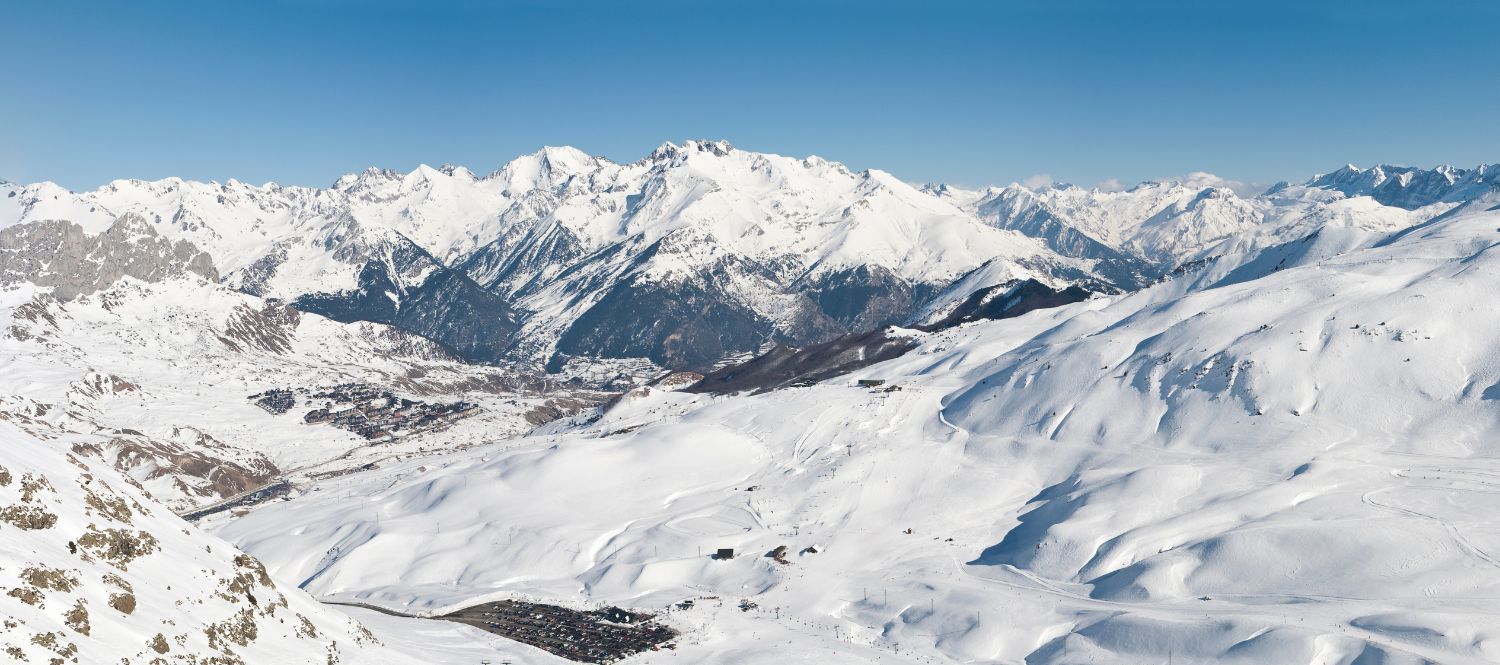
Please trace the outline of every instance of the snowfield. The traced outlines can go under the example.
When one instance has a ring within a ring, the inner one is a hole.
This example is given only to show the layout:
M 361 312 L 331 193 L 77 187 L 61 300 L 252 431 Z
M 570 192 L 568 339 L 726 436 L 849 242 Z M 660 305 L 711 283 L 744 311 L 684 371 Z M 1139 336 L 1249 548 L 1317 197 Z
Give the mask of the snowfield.
M 620 165 L 567 148 L 546 148 L 480 178 L 462 167 L 350 174 L 327 189 L 181 181 L 120 181 L 81 195 L 48 184 L 0 186 L 0 603 L 0 651 L 15 662 L 386 663 L 563 663 L 557 656 L 473 628 L 421 618 L 504 598 L 592 610 L 606 604 L 655 612 L 680 634 L 672 648 L 630 657 L 636 663 L 1305 663 L 1309 665 L 1500 662 L 1500 635 L 1491 619 L 1500 587 L 1500 448 L 1500 312 L 1487 298 L 1500 289 L 1500 198 L 1495 169 L 1350 168 L 1257 193 L 1203 173 L 1111 192 L 1074 187 L 922 188 L 832 162 L 737 151 L 724 142 L 690 141 Z M 853 367 L 897 338 L 914 349 L 821 383 L 780 375 L 764 394 L 715 395 L 681 391 L 701 374 L 662 370 L 732 366 L 776 341 L 869 333 L 830 358 Z M 384 421 L 371 439 L 332 424 L 348 403 L 310 394 L 335 384 L 364 384 L 381 397 L 358 408 Z M 452 406 L 463 417 L 389 437 L 424 408 L 405 398 Z M 946 325 L 1020 302 L 1070 303 L 1009 319 Z M 1052 287 L 1109 287 L 1048 300 Z M 276 389 L 289 408 L 250 399 Z
M 1500 287 L 1500 214 L 1475 206 L 1395 233 L 1361 232 L 1326 246 L 1315 235 L 1293 244 L 1226 255 L 1142 291 L 919 336 L 920 347 L 902 357 L 820 385 L 751 396 L 711 397 L 649 389 L 634 391 L 596 422 L 541 431 L 510 449 L 479 448 L 323 482 L 318 492 L 260 509 L 217 532 L 262 559 L 274 574 L 321 597 L 431 613 L 504 596 L 659 608 L 693 597 L 699 604 L 667 615 L 686 634 L 678 651 L 642 655 L 638 662 L 722 662 L 1289 663 L 1479 663 L 1500 660 L 1500 637 L 1491 618 L 1500 589 L 1500 529 L 1487 519 L 1500 476 L 1500 312 L 1485 299 Z M 783 543 L 791 552 L 785 565 L 763 555 Z M 732 561 L 709 557 L 720 546 L 737 550 Z M 880 388 L 857 387 L 859 378 L 883 379 Z

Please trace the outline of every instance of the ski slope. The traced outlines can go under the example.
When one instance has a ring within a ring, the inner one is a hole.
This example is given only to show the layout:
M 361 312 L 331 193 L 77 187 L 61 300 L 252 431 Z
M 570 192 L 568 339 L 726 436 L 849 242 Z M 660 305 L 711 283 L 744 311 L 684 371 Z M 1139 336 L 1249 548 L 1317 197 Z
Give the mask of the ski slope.
M 315 496 L 263 508 L 218 531 L 315 595 L 429 612 L 509 596 L 661 607 L 686 598 L 752 599 L 755 611 L 685 610 L 672 615 L 689 633 L 678 653 L 645 655 L 640 662 L 861 662 L 877 655 L 892 662 L 1007 662 L 1482 663 L 1500 658 L 1491 605 L 1500 592 L 1500 529 L 1485 520 L 1500 465 L 1493 439 L 1500 417 L 1500 314 L 1483 297 L 1500 286 L 1500 213 L 1482 212 L 1447 217 L 1331 253 L 1292 254 L 1275 269 L 1257 269 L 1259 254 L 1227 259 L 1140 292 L 924 335 L 916 351 L 842 379 L 755 396 L 708 397 L 653 390 L 635 391 L 595 423 L 537 433 L 526 447 L 472 451 L 327 482 Z M 785 566 L 761 555 L 783 543 L 794 553 Z M 855 387 L 856 378 L 880 378 L 900 391 Z M 708 558 L 720 546 L 742 554 L 727 562 Z

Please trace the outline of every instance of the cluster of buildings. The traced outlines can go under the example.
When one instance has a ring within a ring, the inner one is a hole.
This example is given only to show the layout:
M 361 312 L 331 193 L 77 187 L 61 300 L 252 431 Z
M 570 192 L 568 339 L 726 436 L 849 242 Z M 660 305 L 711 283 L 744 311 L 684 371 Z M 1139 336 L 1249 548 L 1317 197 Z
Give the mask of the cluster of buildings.
M 510 600 L 503 600 L 471 607 L 439 618 L 472 625 L 509 639 L 521 642 L 573 661 L 589 663 L 612 663 L 637 653 L 662 648 L 674 648 L 669 643 L 679 635 L 676 630 L 653 622 L 654 615 L 612 607 L 593 611 L 581 611 L 558 606 Z
M 314 390 L 304 388 L 269 390 L 249 397 L 257 406 L 277 416 L 297 407 L 299 393 L 309 405 L 321 402 L 321 406 L 306 413 L 303 419 L 306 424 L 324 423 L 350 431 L 370 440 L 391 439 L 443 427 L 478 412 L 478 405 L 468 402 L 430 403 L 403 398 L 377 386 L 358 383 L 349 383 Z
M 443 404 L 435 404 L 399 397 L 386 390 L 365 384 L 343 384 L 321 390 L 311 395 L 312 400 L 324 400 L 324 406 L 308 412 L 304 417 L 304 423 L 326 423 L 352 432 L 370 440 L 394 438 L 441 427 L 473 414 L 478 410 L 478 405 L 462 401 Z
M 249 399 L 257 406 L 274 415 L 280 415 L 295 407 L 296 401 L 294 391 L 287 389 L 273 389 L 255 395 L 251 395 Z

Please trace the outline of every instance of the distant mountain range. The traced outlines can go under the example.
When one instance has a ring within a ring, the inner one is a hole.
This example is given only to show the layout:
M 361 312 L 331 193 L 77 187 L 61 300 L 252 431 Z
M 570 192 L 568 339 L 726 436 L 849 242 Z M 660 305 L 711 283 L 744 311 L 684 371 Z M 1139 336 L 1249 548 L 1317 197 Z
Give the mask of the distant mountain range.
M 1244 197 L 1210 174 L 1147 182 L 1120 193 L 1066 186 L 963 189 L 942 185 L 912 186 L 876 169 L 859 172 L 817 157 L 802 159 L 737 150 L 721 140 L 664 144 L 637 163 L 619 164 L 569 148 L 542 148 L 481 177 L 462 167 L 420 167 L 408 174 L 375 169 L 345 176 L 327 188 L 184 181 L 117 180 L 91 192 L 73 193 L 50 183 L 0 185 L 0 251 L 10 256 L 0 278 L 51 284 L 61 296 L 99 287 L 126 269 L 151 275 L 184 269 L 237 290 L 341 321 L 381 322 L 434 341 L 465 360 L 560 372 L 612 363 L 630 373 L 664 368 L 701 370 L 778 345 L 805 346 L 890 325 L 940 317 L 977 290 L 1029 280 L 1057 288 L 1075 285 L 1094 292 L 1132 291 L 1204 256 L 1276 245 L 1329 223 L 1372 229 L 1403 228 L 1430 219 L 1490 191 L 1500 168 L 1347 167 L 1293 186 L 1282 182 L 1260 195 Z M 94 259 L 76 265 L 46 259 L 65 249 L 93 256 L 146 251 L 159 258 L 127 269 Z M 108 248 L 150 236 L 149 250 Z
M 427 652 L 476 639 L 386 626 L 380 637 L 309 597 L 437 610 L 505 596 L 673 610 L 682 650 L 639 655 L 640 662 L 784 662 L 786 652 L 852 651 L 851 661 L 1160 662 L 1190 654 L 1196 662 L 1490 662 L 1497 542 L 1480 503 L 1491 497 L 1500 372 L 1495 308 L 1487 306 L 1500 214 L 1500 168 L 1350 167 L 1252 194 L 1205 173 L 1127 188 L 911 186 L 879 171 L 737 150 L 722 142 L 685 142 L 622 165 L 566 148 L 545 148 L 481 177 L 459 167 L 347 175 L 327 189 L 227 183 L 117 181 L 91 192 L 0 182 L 0 579 L 7 617 L 0 648 L 18 662 L 178 659 L 200 662 L 474 662 Z M 718 546 L 752 554 L 724 561 L 703 555 Z M 788 560 L 757 555 L 786 544 Z

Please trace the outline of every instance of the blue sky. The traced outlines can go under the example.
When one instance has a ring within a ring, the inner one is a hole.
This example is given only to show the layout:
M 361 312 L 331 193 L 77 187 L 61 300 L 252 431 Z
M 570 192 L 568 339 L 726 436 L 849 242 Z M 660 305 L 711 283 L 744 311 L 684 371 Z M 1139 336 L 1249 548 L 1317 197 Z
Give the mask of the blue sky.
M 5 4 L 6 38 L 0 41 L 0 179 L 51 180 L 79 190 L 121 177 L 182 177 L 321 185 L 369 165 L 408 170 L 420 163 L 466 165 L 481 173 L 543 145 L 570 145 L 620 161 L 633 161 L 667 139 L 724 138 L 743 148 L 801 156 L 816 154 L 861 168 L 881 168 L 908 180 L 969 184 L 1003 183 L 1044 173 L 1068 182 L 1133 181 L 1203 170 L 1246 181 L 1298 179 L 1348 163 L 1469 164 L 1500 160 L 1500 3 L 1478 0 L 1379 2 L 834 2 L 636 2 L 580 0 L 547 2 L 280 0 L 189 2 L 81 2 L 20 0 Z

